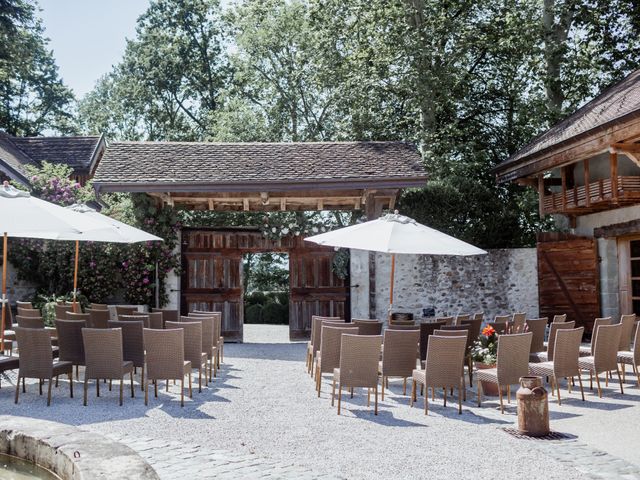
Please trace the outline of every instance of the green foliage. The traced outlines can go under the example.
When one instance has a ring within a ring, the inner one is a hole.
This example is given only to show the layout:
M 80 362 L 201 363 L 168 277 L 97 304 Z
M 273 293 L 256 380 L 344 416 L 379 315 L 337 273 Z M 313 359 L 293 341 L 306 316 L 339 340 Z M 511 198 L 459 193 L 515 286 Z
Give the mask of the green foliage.
M 55 305 L 62 303 L 71 303 L 73 300 L 73 292 L 63 295 L 49 295 L 45 293 L 36 294 L 32 302 L 33 306 L 41 311 L 44 322 L 46 326 L 55 326 Z M 77 295 L 76 300 L 81 306 L 83 310 L 88 307 L 89 303 L 88 299 L 83 295 Z
M 272 302 L 265 305 L 262 310 L 262 319 L 263 323 L 268 324 L 288 324 L 289 318 L 288 305 L 284 305 Z
M 258 324 L 262 323 L 262 316 L 263 304 L 250 304 L 252 305 L 245 306 L 244 323 L 251 324 Z
M 46 129 L 64 133 L 74 132 L 71 110 L 74 95 L 63 83 L 45 37 L 42 23 L 36 16 L 36 3 L 28 0 L 0 0 L 0 129 L 14 135 L 33 135 L 42 134 Z

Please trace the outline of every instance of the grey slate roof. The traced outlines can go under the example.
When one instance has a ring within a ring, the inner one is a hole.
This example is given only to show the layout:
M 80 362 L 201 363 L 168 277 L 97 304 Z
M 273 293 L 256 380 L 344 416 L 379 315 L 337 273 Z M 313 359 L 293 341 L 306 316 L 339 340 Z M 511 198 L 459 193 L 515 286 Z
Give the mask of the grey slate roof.
M 390 178 L 401 179 L 424 179 L 425 174 L 420 155 L 413 144 L 402 142 L 332 142 L 276 143 L 148 142 L 112 142 L 108 147 L 98 166 L 94 179 L 94 184 L 259 184 L 273 182 L 287 182 L 340 181 Z
M 606 126 L 620 120 L 626 116 L 640 113 L 640 70 L 635 70 L 624 79 L 606 90 L 565 119 L 535 139 L 516 153 L 496 167 L 497 171 L 526 159 L 562 143 Z
M 17 176 L 24 181 L 26 180 L 26 174 L 23 167 L 28 164 L 33 164 L 32 160 L 14 144 L 13 139 L 15 138 L 3 132 L 0 132 L 0 161 L 5 163 L 7 166 L 14 174 L 13 176 Z
M 75 170 L 88 170 L 101 137 L 99 136 L 64 136 L 60 137 L 13 137 L 13 143 L 32 160 L 37 163 L 44 161 L 59 164 L 67 164 Z

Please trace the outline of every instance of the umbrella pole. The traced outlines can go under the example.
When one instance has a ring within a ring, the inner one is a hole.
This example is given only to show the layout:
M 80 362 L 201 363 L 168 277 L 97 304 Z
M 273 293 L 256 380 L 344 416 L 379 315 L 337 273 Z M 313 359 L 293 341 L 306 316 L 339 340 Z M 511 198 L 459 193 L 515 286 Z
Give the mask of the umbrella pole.
M 392 254 L 391 258 L 391 262 L 390 285 L 390 289 L 389 312 L 389 319 L 391 318 L 393 302 L 394 287 L 395 267 L 395 254 Z
M 4 352 L 5 323 L 7 303 L 6 293 L 7 287 L 6 274 L 7 276 L 7 232 L 4 232 L 3 241 L 3 255 L 2 278 L 2 307 L 0 335 L 0 352 Z
M 79 251 L 79 240 L 76 240 L 75 247 L 75 256 L 74 279 L 73 300 L 73 304 L 72 308 L 73 312 L 77 313 L 77 283 L 78 273 Z

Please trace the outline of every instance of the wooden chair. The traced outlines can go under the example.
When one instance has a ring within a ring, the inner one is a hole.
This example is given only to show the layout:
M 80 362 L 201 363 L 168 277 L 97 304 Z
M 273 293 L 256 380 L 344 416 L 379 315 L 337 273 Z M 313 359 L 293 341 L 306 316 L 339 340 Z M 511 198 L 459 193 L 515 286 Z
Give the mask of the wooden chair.
M 85 320 L 57 320 L 56 318 L 55 323 L 58 341 L 59 357 L 60 360 L 69 362 L 76 367 L 76 379 L 79 375 L 79 366 L 85 366 L 85 355 L 82 330 L 87 326 Z
M 163 329 L 164 327 L 163 313 L 161 312 L 152 312 L 148 314 L 147 313 L 149 320 L 149 328 L 156 329 Z
M 460 325 L 463 321 L 467 321 L 470 320 L 471 316 L 472 315 L 466 314 L 460 314 L 462 315 L 457 315 L 455 318 L 454 325 Z
M 444 317 L 437 317 L 435 321 L 438 322 L 444 322 L 446 326 L 447 325 L 449 326 L 454 325 L 455 321 L 455 317 L 451 316 L 446 316 Z
M 370 391 L 374 388 L 375 400 L 374 415 L 378 414 L 378 365 L 382 342 L 382 336 L 367 336 L 342 334 L 342 338 L 340 358 L 340 367 L 333 370 L 332 407 L 334 404 L 336 382 L 338 386 L 338 412 L 340 416 L 342 392 L 343 387 L 351 388 L 353 393 L 353 388 L 368 388 L 368 407 L 370 403 Z
M 223 359 L 223 352 L 224 338 L 222 335 L 222 316 L 221 312 L 210 312 L 206 313 L 198 312 L 191 312 L 188 316 L 197 318 L 202 317 L 208 317 L 213 319 L 214 323 L 214 344 L 216 356 L 216 366 L 214 370 L 214 377 L 217 376 L 217 372 Z
M 351 323 L 358 326 L 360 335 L 381 335 L 383 326 L 383 322 L 376 320 L 352 319 Z
M 543 317 L 545 318 L 531 319 L 526 320 L 526 330 L 533 333 L 531 348 L 531 355 L 540 352 L 544 352 L 545 349 L 544 342 L 546 332 L 546 328 L 548 324 L 548 317 Z
M 314 373 L 315 372 L 314 367 L 317 353 L 318 353 L 320 346 L 321 329 L 324 323 L 329 323 L 344 324 L 346 320 L 336 317 L 332 317 L 312 316 L 312 343 L 307 347 L 308 356 L 310 356 L 310 360 L 308 363 L 308 372 L 313 379 Z
M 71 320 L 77 320 L 75 321 L 81 320 L 85 322 L 88 322 L 90 318 L 90 314 L 86 313 L 80 313 L 68 312 L 66 315 L 66 319 Z
M 214 370 L 217 377 L 217 367 L 216 363 L 217 353 L 217 345 L 214 336 L 216 332 L 215 320 L 215 316 L 180 316 L 179 322 L 189 322 L 198 321 L 202 323 L 202 352 L 207 355 L 209 371 L 207 382 L 212 381 L 214 376 Z M 186 359 L 190 359 L 188 354 Z M 160 312 L 156 312 L 155 314 L 160 314 Z
M 530 361 L 535 362 L 541 362 L 552 361 L 554 356 L 555 339 L 558 330 L 567 329 L 573 329 L 575 326 L 575 320 L 570 322 L 561 322 L 551 323 L 549 330 L 549 340 L 547 343 L 547 350 L 542 352 L 534 352 L 530 353 Z
M 507 323 L 512 319 L 512 315 L 496 315 L 493 323 Z
M 478 407 L 481 407 L 482 393 L 482 381 L 497 384 L 499 393 L 501 413 L 504 413 L 503 392 L 503 387 L 507 387 L 508 397 L 508 401 L 510 401 L 510 386 L 520 382 L 520 377 L 528 375 L 529 369 L 529 362 L 530 348 L 533 334 L 531 332 L 522 334 L 503 335 L 499 336 L 498 341 L 497 357 L 496 368 L 477 370 L 478 390 Z
M 151 311 L 153 312 L 157 312 L 162 313 L 163 321 L 170 321 L 175 322 L 179 321 L 179 318 L 180 314 L 178 310 L 174 309 L 156 308 L 152 308 Z
M 433 333 L 434 331 L 439 329 L 447 324 L 446 320 L 442 320 L 438 321 L 430 322 L 425 322 L 420 324 L 420 331 L 419 358 L 422 363 L 426 360 L 426 356 L 428 345 L 429 338 Z
M 128 372 L 130 379 L 131 398 L 134 398 L 133 363 L 124 359 L 123 350 L 122 330 L 118 328 L 96 329 L 85 328 L 82 333 L 83 337 L 86 364 L 84 380 L 84 397 L 83 404 L 87 407 L 88 382 L 92 379 L 96 379 L 96 393 L 99 398 L 100 379 L 120 380 L 120 390 L 119 405 L 123 406 L 123 393 L 124 377 Z
M 224 341 L 223 330 L 224 332 L 222 317 L 222 312 L 211 312 L 194 310 L 188 314 L 191 315 L 196 315 L 201 314 L 213 316 L 219 327 L 218 330 L 219 335 L 218 346 L 218 368 L 220 363 L 224 361 Z
M 623 326 L 622 328 L 620 344 L 618 348 L 619 351 L 630 351 L 632 342 L 635 328 L 636 318 L 636 314 L 629 314 L 627 315 L 622 315 L 620 321 Z
M 70 304 L 65 304 L 58 304 L 54 305 L 55 317 L 56 319 L 60 319 L 62 320 L 67 319 L 67 315 L 68 313 L 73 311 L 73 306 Z
M 111 329 L 120 329 L 122 333 L 122 341 L 123 359 L 132 363 L 134 375 L 138 367 L 141 369 L 140 378 L 140 389 L 144 389 L 145 369 L 145 354 L 143 332 L 144 325 L 142 321 L 115 321 L 109 320 L 107 327 Z
M 38 309 L 29 308 L 23 307 L 17 307 L 17 316 L 28 317 L 41 317 L 42 315 L 40 310 Z
M 50 333 L 44 329 L 33 329 L 16 327 L 15 331 L 19 352 L 19 369 L 16 383 L 15 404 L 19 402 L 20 382 L 22 378 L 22 391 L 26 393 L 25 378 L 34 378 L 39 380 L 39 389 L 42 396 L 42 386 L 45 380 L 48 380 L 47 406 L 51 405 L 51 395 L 53 378 L 65 373 L 69 376 L 70 388 L 70 397 L 73 398 L 73 392 L 72 363 L 64 361 L 54 361 L 52 355 L 52 346 Z
M 19 308 L 30 309 L 30 310 L 34 309 L 32 302 L 30 302 L 16 301 L 16 307 Z
M 130 314 L 132 315 L 124 314 L 118 314 L 117 320 L 122 322 L 133 321 L 139 321 L 143 323 L 143 328 L 150 328 L 150 322 L 148 314 Z
M 562 323 L 567 321 L 567 314 L 563 314 L 559 315 L 554 315 L 552 323 Z
M 612 324 L 612 317 L 604 317 L 600 318 L 595 318 L 593 325 L 591 338 L 591 342 L 589 346 L 580 346 L 580 356 L 592 356 L 594 353 L 594 349 L 598 331 L 600 326 Z
M 420 330 L 409 330 L 405 331 L 399 330 L 387 329 L 384 333 L 383 341 L 384 347 L 382 356 L 382 360 L 379 365 L 379 374 L 381 375 L 382 387 L 381 391 L 382 399 L 384 402 L 385 383 L 388 389 L 388 377 L 395 377 L 403 379 L 403 395 L 406 395 L 406 379 L 411 377 L 416 365 L 416 353 L 418 350 L 420 335 Z
M 44 329 L 45 325 L 44 324 L 44 319 L 41 317 L 26 317 L 18 315 L 17 314 L 16 318 L 18 326 L 23 328 L 36 329 Z
M 108 312 L 108 306 L 107 304 L 95 303 L 90 303 L 89 305 L 89 309 L 94 310 L 107 310 Z
M 208 354 L 203 352 L 202 329 L 202 321 L 182 322 L 166 322 L 167 329 L 176 329 L 180 328 L 184 330 L 183 341 L 184 339 L 184 356 L 185 360 L 190 362 L 191 366 L 198 369 L 199 392 L 202 392 L 202 376 L 203 368 L 206 376 Z
M 0 373 L 4 373 L 6 371 L 13 370 L 17 370 L 19 367 L 19 361 L 18 357 L 0 355 Z M 2 377 L 0 374 L 0 389 L 1 387 L 1 381 Z
M 631 365 L 632 369 L 636 376 L 637 382 L 637 386 L 640 387 L 640 324 L 638 324 L 635 329 L 635 333 L 633 345 L 633 349 L 626 351 L 618 351 L 618 361 L 622 367 L 623 382 L 624 384 L 626 373 L 626 365 Z
M 148 405 L 148 385 L 150 380 L 154 382 L 154 394 L 157 399 L 159 380 L 167 380 L 167 391 L 169 387 L 169 379 L 181 380 L 181 406 L 184 406 L 184 378 L 188 375 L 189 399 L 192 395 L 191 374 L 192 372 L 191 363 L 184 358 L 184 328 L 160 330 L 154 329 L 144 329 L 144 341 L 146 353 L 145 404 Z
M 478 339 L 480 335 L 483 320 L 481 316 L 467 321 L 463 321 L 460 326 L 465 327 L 469 330 L 469 335 L 466 354 L 465 355 L 465 361 L 467 365 L 468 372 L 470 384 L 470 386 L 473 386 L 473 359 L 471 354 L 471 350 L 474 344 Z
M 555 341 L 553 361 L 529 364 L 529 373 L 536 376 L 549 377 L 551 384 L 551 390 L 553 394 L 554 384 L 557 392 L 558 405 L 561 405 L 560 388 L 559 383 L 561 378 L 573 379 L 576 375 L 578 378 L 583 402 L 585 400 L 579 364 L 579 349 L 584 331 L 584 327 L 572 329 L 562 329 L 557 331 Z M 571 391 L 571 381 L 567 380 L 567 387 L 570 394 Z
M 524 333 L 526 322 L 526 313 L 514 313 L 512 319 L 511 333 Z
M 462 414 L 462 393 L 464 376 L 460 374 L 464 367 L 464 359 L 467 342 L 466 336 L 457 335 L 453 336 L 442 336 L 435 334 L 430 337 L 424 370 L 414 369 L 412 376 L 412 388 L 410 406 L 416 401 L 417 383 L 425 387 L 425 415 L 428 414 L 428 398 L 427 389 L 431 387 L 432 391 L 436 388 L 444 388 L 444 404 L 446 408 L 447 389 L 458 388 L 458 413 Z M 461 332 L 451 331 L 456 334 Z

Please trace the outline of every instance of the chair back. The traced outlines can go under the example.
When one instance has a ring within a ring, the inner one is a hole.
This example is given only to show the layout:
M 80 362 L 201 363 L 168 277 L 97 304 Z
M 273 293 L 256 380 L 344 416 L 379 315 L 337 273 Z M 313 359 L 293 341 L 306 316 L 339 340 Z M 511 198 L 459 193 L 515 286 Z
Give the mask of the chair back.
M 44 326 L 44 321 L 42 317 L 26 317 L 18 315 L 16 317 L 16 321 L 19 327 L 33 329 L 44 329 L 45 325 Z
M 328 323 L 322 326 L 320 337 L 320 346 L 319 351 L 321 359 L 320 365 L 321 373 L 333 372 L 333 369 L 340 367 L 341 343 L 341 338 L 343 333 L 348 333 L 353 334 L 358 332 L 359 326 L 346 324 L 342 325 Z
M 593 348 L 594 365 L 597 373 L 605 371 L 617 370 L 618 347 L 620 343 L 620 336 L 622 332 L 622 324 L 619 323 L 614 325 L 601 325 L 598 329 Z
M 545 318 L 531 319 L 526 320 L 526 330 L 533 333 L 531 348 L 531 353 L 536 353 L 544 351 L 544 342 L 547 324 L 548 324 L 548 317 L 543 317 Z
M 384 347 L 382 358 L 382 373 L 384 376 L 411 377 L 413 371 L 416 367 L 416 355 L 420 338 L 420 330 L 405 330 L 407 331 L 387 329 L 384 333 L 384 337 L 383 341 Z
M 166 329 L 175 329 L 180 328 L 184 330 L 183 340 L 184 342 L 184 359 L 191 362 L 192 367 L 196 368 L 202 364 L 203 343 L 202 336 L 202 321 L 195 321 L 188 322 L 166 322 Z
M 187 318 L 192 318 L 196 319 L 205 318 L 211 318 L 213 321 L 213 346 L 218 346 L 220 342 L 220 338 L 222 334 L 222 312 L 191 312 Z M 177 319 L 180 321 L 180 318 Z M 166 324 L 166 320 L 164 323 Z
M 438 330 L 434 331 L 434 335 L 443 336 L 465 336 L 467 340 L 467 349 L 470 349 L 473 343 L 468 327 L 464 325 L 456 325 L 454 326 L 445 326 Z
M 382 332 L 383 322 L 376 320 L 352 319 L 352 324 L 357 325 L 359 329 L 358 333 L 361 335 L 380 335 Z
M 496 332 L 499 335 L 506 334 L 509 325 L 508 322 L 501 321 L 499 322 L 488 322 L 487 325 L 491 326 Z
M 533 334 L 531 332 L 520 334 L 502 335 L 498 337 L 497 360 L 497 377 L 499 385 L 506 385 L 519 384 L 521 376 L 527 376 L 529 372 L 529 364 L 530 348 Z
M 633 360 L 635 366 L 640 365 L 640 323 L 638 323 L 635 327 L 635 331 L 633 347 Z
M 20 376 L 30 378 L 51 378 L 53 370 L 53 362 L 51 337 L 48 331 L 44 329 L 33 329 L 21 327 L 14 327 L 19 353 L 19 372 Z
M 572 329 L 562 329 L 557 331 L 555 341 L 553 366 L 556 379 L 564 377 L 572 377 L 580 374 L 579 365 L 579 354 L 580 346 L 584 332 L 584 327 Z
M 463 369 L 467 340 L 464 336 L 459 335 L 453 336 L 442 336 L 433 334 L 430 338 L 427 353 L 425 365 L 425 386 L 440 387 L 462 387 L 462 378 L 461 373 Z M 461 331 L 452 332 L 458 334 Z
M 622 315 L 620 322 L 623 325 L 621 335 L 620 344 L 618 348 L 619 351 L 628 351 L 631 349 L 632 337 L 634 332 L 634 328 L 636 320 L 636 314 L 629 314 L 627 315 Z
M 17 308 L 34 309 L 32 302 L 16 301 L 16 306 Z
M 346 323 L 345 319 L 341 319 L 333 317 L 329 317 L 315 316 L 315 323 L 312 317 L 313 331 L 312 329 L 313 343 L 313 352 L 314 356 L 318 352 L 320 348 L 321 334 L 321 329 L 324 324 L 338 324 L 335 326 L 338 326 Z
M 89 309 L 94 310 L 108 310 L 108 306 L 107 304 L 97 303 L 90 303 L 89 305 Z
M 340 360 L 340 381 L 343 386 L 372 388 L 377 386 L 378 382 L 378 374 L 379 360 L 382 341 L 382 336 L 366 336 L 346 334 L 342 334 L 342 338 Z
M 142 321 L 116 321 L 108 320 L 108 328 L 113 329 L 120 329 L 122 333 L 122 342 L 123 356 L 124 360 L 132 362 L 135 367 L 142 367 L 145 363 L 145 356 L 143 332 L 144 325 Z
M 146 352 L 146 372 L 148 380 L 165 379 L 182 379 L 185 373 L 184 364 L 184 332 L 183 328 L 159 330 L 153 329 L 144 329 L 144 344 Z
M 329 317 L 317 315 L 311 315 L 311 336 L 310 340 L 313 347 L 315 344 L 315 339 L 317 334 L 318 336 L 321 328 L 317 323 L 321 323 L 322 320 L 327 320 L 339 322 L 345 322 L 341 317 Z M 318 346 L 319 348 L 319 343 Z
M 108 328 L 108 323 L 111 318 L 110 313 L 108 309 L 87 309 L 86 311 L 89 315 L 89 319 L 87 322 L 87 327 L 92 328 Z
M 415 320 L 403 319 L 395 319 L 391 318 L 389 321 L 389 326 L 411 326 L 415 325 Z
M 96 329 L 86 328 L 82 331 L 85 354 L 85 379 L 112 379 L 121 378 L 123 373 L 123 364 L 124 360 L 123 351 L 122 329 L 118 328 Z
M 89 321 L 90 315 L 87 313 L 79 313 L 69 312 L 66 314 L 68 320 L 82 320 L 86 322 Z
M 454 325 L 455 321 L 455 317 L 451 316 L 447 316 L 443 317 L 438 317 L 436 318 L 436 322 L 445 322 L 445 325 L 450 325 L 448 326 Z
M 149 328 L 156 329 L 163 329 L 164 327 L 163 312 L 156 311 L 148 314 L 147 313 L 149 320 Z
M 482 322 L 482 318 L 476 318 L 468 320 L 461 322 L 460 326 L 464 327 L 469 330 L 469 337 L 471 344 L 477 340 L 480 334 L 481 330 Z
M 512 316 L 510 315 L 496 315 L 494 319 L 494 323 L 508 323 L 512 318 Z
M 473 319 L 474 320 L 479 320 L 481 323 L 484 319 L 484 313 L 482 312 L 478 312 L 474 314 Z
M 55 318 L 58 319 L 67 319 L 67 315 L 68 313 L 73 311 L 73 306 L 70 304 L 55 304 L 54 306 L 55 314 Z
M 454 325 L 461 325 L 462 322 L 470 320 L 471 316 L 472 315 L 466 314 L 460 314 L 462 315 L 457 315 L 455 318 Z
M 164 322 L 169 321 L 178 321 L 179 315 L 179 311 L 175 309 L 153 308 L 152 307 L 152 312 L 158 312 L 162 313 L 162 317 Z
M 552 323 L 562 323 L 567 321 L 567 314 L 562 314 L 558 315 L 554 315 Z
M 397 324 L 393 323 L 395 324 L 389 324 L 386 329 L 388 330 L 417 331 L 419 332 L 420 328 L 420 324 L 411 323 L 413 324 Z
M 121 315 L 134 315 L 140 313 L 137 307 L 133 306 L 115 305 L 115 310 L 117 318 Z
M 179 323 L 187 322 L 186 323 L 197 321 L 202 323 L 202 353 L 206 353 L 209 358 L 211 357 L 213 347 L 217 344 L 214 343 L 215 323 L 215 317 L 202 315 L 204 316 L 180 316 Z M 188 360 L 188 356 L 185 349 L 185 354 Z
M 423 361 L 426 359 L 426 355 L 428 346 L 429 339 L 435 330 L 439 329 L 447 324 L 445 319 L 440 321 L 420 323 L 420 338 L 419 342 L 420 356 L 420 360 Z
M 69 361 L 76 365 L 85 365 L 85 356 L 83 340 L 83 330 L 86 326 L 85 320 L 56 320 L 55 325 L 58 339 L 59 357 L 59 361 Z
M 526 313 L 514 313 L 512 318 L 513 324 L 512 323 L 511 333 L 523 333 L 525 329 Z
M 598 331 L 600 326 L 607 325 L 612 325 L 612 317 L 601 317 L 594 320 L 592 331 L 591 342 L 591 355 L 594 355 L 595 342 L 597 337 Z
M 558 330 L 565 329 L 573 329 L 575 326 L 575 320 L 570 322 L 557 322 L 550 325 L 548 341 L 547 346 L 547 360 L 550 361 L 554 360 L 554 355 L 555 341 L 556 335 Z
M 122 322 L 133 321 L 139 321 L 143 322 L 144 328 L 150 328 L 150 322 L 148 314 L 134 314 L 132 315 L 118 314 L 117 319 Z
M 30 317 L 41 317 L 41 311 L 38 309 L 29 308 L 23 307 L 17 307 L 17 316 Z

